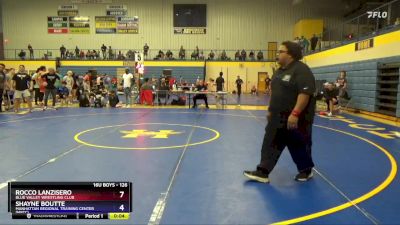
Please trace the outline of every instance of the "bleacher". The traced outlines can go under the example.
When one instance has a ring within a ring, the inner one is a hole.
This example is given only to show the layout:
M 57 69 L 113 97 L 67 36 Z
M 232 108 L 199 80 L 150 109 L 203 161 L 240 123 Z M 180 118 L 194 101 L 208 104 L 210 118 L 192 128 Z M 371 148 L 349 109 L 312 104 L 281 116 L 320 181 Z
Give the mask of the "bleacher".
M 347 71 L 348 93 L 352 99 L 348 107 L 371 112 L 378 112 L 377 107 L 379 104 L 377 96 L 379 80 L 379 65 L 383 64 L 400 62 L 400 55 L 395 57 L 392 57 L 361 61 L 327 66 L 312 68 L 312 70 L 315 76 L 316 80 L 324 80 L 334 82 L 342 70 Z M 400 85 L 398 86 L 397 101 L 397 108 L 399 109 L 400 103 Z M 400 110 L 397 111 L 396 116 L 400 116 Z

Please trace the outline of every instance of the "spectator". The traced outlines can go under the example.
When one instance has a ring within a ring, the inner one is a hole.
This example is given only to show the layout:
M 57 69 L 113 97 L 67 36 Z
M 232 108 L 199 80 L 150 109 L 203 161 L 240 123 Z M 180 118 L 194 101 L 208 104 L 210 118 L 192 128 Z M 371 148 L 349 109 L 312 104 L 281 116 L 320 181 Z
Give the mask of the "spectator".
M 181 59 L 185 59 L 185 48 L 184 50 L 183 46 L 181 46 L 179 52 L 179 58 Z
M 228 60 L 228 58 L 225 50 L 223 50 L 221 54 L 221 60 Z
M 108 49 L 109 60 L 112 60 L 114 57 L 113 51 L 110 45 Z
M 194 50 L 191 55 L 191 59 L 197 60 L 198 58 L 198 53 L 197 55 L 196 50 Z
M 12 83 L 13 82 L 12 78 L 13 78 L 15 74 L 15 70 L 16 69 L 12 68 L 7 71 L 6 69 L 6 78 L 5 93 L 4 95 L 5 99 L 3 100 L 5 105 L 6 105 L 6 110 L 8 110 L 12 107 L 14 103 L 13 98 L 14 100 L 14 89 Z
M 147 43 L 146 42 L 143 48 L 144 58 L 147 59 L 148 55 L 149 47 Z
M 204 60 L 205 59 L 203 51 L 200 51 L 199 58 L 199 60 Z
M 301 36 L 298 42 L 298 43 L 300 46 L 303 54 L 304 54 L 305 40 L 304 36 Z
M 68 49 L 65 54 L 65 58 L 68 59 L 69 59 L 70 55 L 70 53 Z
M 99 59 L 100 57 L 99 52 L 98 52 L 95 50 L 93 50 L 93 56 L 95 59 Z
M 72 71 L 68 71 L 66 76 L 63 78 L 63 82 L 65 82 L 65 86 L 68 90 L 68 92 L 69 94 L 65 96 L 70 103 L 72 104 L 72 100 L 74 96 L 73 97 L 73 92 L 74 80 L 73 73 Z
M 257 54 L 257 59 L 258 61 L 262 61 L 264 59 L 263 52 L 260 50 Z
M 311 44 L 311 51 L 315 51 L 318 41 L 318 38 L 314 33 L 313 36 L 310 40 Z
M 102 43 L 101 50 L 103 59 L 106 59 L 106 54 L 107 48 L 104 43 L 103 45 Z
M 40 104 L 43 100 L 43 94 L 40 90 L 41 80 L 40 81 L 41 73 L 42 73 L 46 71 L 46 68 L 43 66 L 41 66 L 41 67 L 37 69 L 35 74 L 32 77 L 33 82 L 34 86 L 35 106 L 36 105 L 38 105 L 38 100 Z
M 78 59 L 80 55 L 80 48 L 79 50 L 78 46 L 76 46 L 75 51 L 75 58 Z
M 32 44 L 28 44 L 28 48 L 30 55 L 30 59 L 34 59 L 34 51 L 31 45 Z
M 57 92 L 60 100 L 61 102 L 61 106 L 68 105 L 70 97 L 70 92 L 68 88 L 66 87 L 66 83 L 64 80 L 62 83 L 62 86 L 58 88 Z
M 252 49 L 250 53 L 249 52 L 249 57 L 251 61 L 255 61 L 255 54 Z
M 106 91 L 110 91 L 111 89 L 110 90 L 111 84 L 111 79 L 109 75 L 105 74 L 104 75 L 103 81 L 104 87 L 106 90 Z
M 328 116 L 332 116 L 334 110 L 334 106 L 338 104 L 338 97 L 339 93 L 338 90 L 333 83 L 328 82 L 324 84 L 325 89 L 324 92 L 324 96 L 327 106 Z
M 28 102 L 29 112 L 32 112 L 32 103 L 30 98 L 31 96 L 30 91 L 34 90 L 33 89 L 31 78 L 26 71 L 24 65 L 20 65 L 19 67 L 19 71 L 14 75 L 12 79 L 13 83 L 13 85 L 12 85 L 15 90 L 14 96 L 15 100 L 15 104 L 14 109 L 17 114 L 19 111 L 20 103 L 22 98 L 26 98 L 24 99 Z
M 241 51 L 241 55 L 240 56 L 242 61 L 246 61 L 247 55 L 246 51 L 244 49 Z
M 18 55 L 19 56 L 21 60 L 25 60 L 26 54 L 27 53 L 23 50 L 22 49 Z
M 236 51 L 234 58 L 235 56 L 235 60 L 241 60 L 241 57 L 240 52 L 238 49 L 237 52 Z
M 270 90 L 271 80 L 268 74 L 268 71 L 266 74 L 265 85 L 266 83 L 266 94 L 270 94 Z
M 122 76 L 123 81 L 123 85 L 125 97 L 125 101 L 126 107 L 128 107 L 130 103 L 131 93 L 131 89 L 133 77 L 132 73 L 129 72 L 129 69 L 125 69 L 125 73 Z
M 166 58 L 170 60 L 173 59 L 173 54 L 169 49 L 166 53 Z
M 161 83 L 158 89 L 158 104 L 161 105 L 161 99 L 164 99 L 164 105 L 166 105 L 168 101 L 169 97 L 169 93 L 170 89 L 166 82 L 164 78 L 161 81 Z
M 214 60 L 215 54 L 212 49 L 211 52 L 209 54 L 208 60 Z
M 0 64 L 0 112 L 2 112 L 2 107 L 3 97 L 5 90 L 7 79 L 6 75 L 4 71 L 5 69 L 5 65 L 1 63 Z
M 85 58 L 85 54 L 83 50 L 81 50 L 79 55 L 81 60 Z
M 66 48 L 65 48 L 63 44 L 60 48 L 60 51 L 61 59 L 65 59 Z
M 57 80 L 60 80 L 60 78 L 56 73 L 55 69 L 53 68 L 49 68 L 47 73 L 43 75 L 42 74 L 42 79 L 46 82 L 45 87 L 44 106 L 43 110 L 46 110 L 47 108 L 48 99 L 50 94 L 52 95 L 53 103 L 52 101 L 52 105 L 55 109 L 56 101 L 56 96 L 57 92 L 56 87 L 55 85 Z
M 198 46 L 196 46 L 195 52 L 197 60 L 198 59 L 200 51 L 199 50 Z
M 191 108 L 197 108 L 197 100 L 200 99 L 204 100 L 206 105 L 207 110 L 209 108 L 208 103 L 207 95 L 205 94 L 196 94 L 193 98 L 193 107 Z M 205 92 L 207 91 L 207 87 L 202 80 L 197 84 L 196 89 L 199 92 Z
M 235 81 L 237 89 L 238 101 L 238 106 L 240 106 L 241 98 L 241 89 L 243 82 L 243 80 L 239 77 L 241 76 L 237 76 L 237 80 Z
M 219 92 L 224 90 L 224 83 L 223 72 L 221 72 L 220 71 L 219 76 L 216 80 L 216 85 L 217 87 L 216 91 Z
M 119 50 L 117 58 L 119 60 L 124 60 L 125 58 L 121 51 Z
M 251 95 L 257 95 L 257 90 L 255 85 L 253 85 L 251 91 Z
M 117 96 L 116 93 L 114 90 L 111 90 L 108 98 L 109 102 L 109 106 L 113 108 L 117 107 L 117 106 L 119 102 L 118 94 Z
M 400 17 L 397 17 L 395 22 L 394 25 L 396 26 L 400 25 Z
M 338 93 L 339 98 L 343 98 L 348 99 L 347 88 L 347 81 L 346 77 L 347 75 L 346 71 L 341 71 L 340 74 L 336 80 L 336 86 L 339 90 L 339 95 Z
M 304 49 L 303 54 L 306 53 L 310 52 L 309 51 L 309 47 L 310 43 L 307 38 L 304 38 L 303 42 L 304 46 Z

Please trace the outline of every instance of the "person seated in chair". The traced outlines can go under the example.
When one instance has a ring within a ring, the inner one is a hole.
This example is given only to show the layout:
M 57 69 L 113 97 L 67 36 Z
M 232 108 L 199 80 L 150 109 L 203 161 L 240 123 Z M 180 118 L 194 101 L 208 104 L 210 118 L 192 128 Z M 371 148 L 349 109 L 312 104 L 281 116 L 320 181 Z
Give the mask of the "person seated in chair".
M 238 49 L 237 52 L 236 51 L 234 58 L 235 56 L 235 60 L 241 60 L 241 57 L 240 52 Z
M 251 91 L 252 96 L 253 95 L 257 95 L 257 90 L 255 85 L 253 85 Z
M 333 83 L 331 83 L 328 82 L 324 84 L 325 87 L 324 92 L 324 96 L 327 106 L 328 116 L 332 116 L 332 114 L 334 110 L 334 105 L 337 105 L 338 103 L 338 99 L 339 91 Z
M 193 107 L 191 108 L 196 108 L 197 106 L 197 100 L 200 99 L 204 100 L 207 109 L 209 108 L 208 103 L 207 95 L 205 94 L 196 94 L 193 98 Z M 200 80 L 196 87 L 196 91 L 201 92 L 203 92 L 207 91 L 207 87 L 202 80 Z
M 264 59 L 263 52 L 260 50 L 257 54 L 257 60 L 260 61 Z

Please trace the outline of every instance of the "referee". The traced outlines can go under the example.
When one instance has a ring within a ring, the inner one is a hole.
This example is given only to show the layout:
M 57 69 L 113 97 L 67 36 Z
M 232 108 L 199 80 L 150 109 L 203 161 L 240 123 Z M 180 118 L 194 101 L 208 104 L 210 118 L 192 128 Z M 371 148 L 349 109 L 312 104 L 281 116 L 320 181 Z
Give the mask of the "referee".
M 255 171 L 244 171 L 244 175 L 249 179 L 264 183 L 269 183 L 269 175 L 272 171 L 285 147 L 287 146 L 293 160 L 297 167 L 299 173 L 295 176 L 295 180 L 302 182 L 307 181 L 313 176 L 312 169 L 314 166 L 311 153 L 312 137 L 312 128 L 315 106 L 315 100 L 314 96 L 315 88 L 315 79 L 309 67 L 300 61 L 302 58 L 302 48 L 296 43 L 288 41 L 282 43 L 279 49 L 277 59 L 280 66 L 275 72 L 271 82 L 271 98 L 267 118 L 268 122 L 261 150 L 261 160 Z

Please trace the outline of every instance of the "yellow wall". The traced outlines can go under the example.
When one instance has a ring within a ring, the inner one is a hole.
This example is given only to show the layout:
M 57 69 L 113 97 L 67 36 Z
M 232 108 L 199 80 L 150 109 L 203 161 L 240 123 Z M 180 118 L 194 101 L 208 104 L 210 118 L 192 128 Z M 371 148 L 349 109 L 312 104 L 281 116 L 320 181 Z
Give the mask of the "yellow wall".
M 359 51 L 355 51 L 355 43 L 353 43 L 339 47 L 317 53 L 304 57 L 304 62 L 308 64 L 311 68 L 314 67 L 326 66 L 330 65 L 360 61 L 372 59 L 389 57 L 394 56 L 400 56 L 400 31 L 393 32 L 374 37 L 374 47 L 372 48 Z
M 309 39 L 315 34 L 317 35 L 322 33 L 323 31 L 323 20 L 321 19 L 302 19 L 296 23 L 294 27 L 293 38 L 303 36 Z
M 206 67 L 206 82 L 211 78 L 215 80 L 219 75 L 221 71 L 224 73 L 225 85 L 225 90 L 230 91 L 236 90 L 235 79 L 236 81 L 238 74 L 244 82 L 242 89 L 243 92 L 250 92 L 251 87 L 254 85 L 257 87 L 258 81 L 258 72 L 267 72 L 272 75 L 271 62 L 207 62 Z

